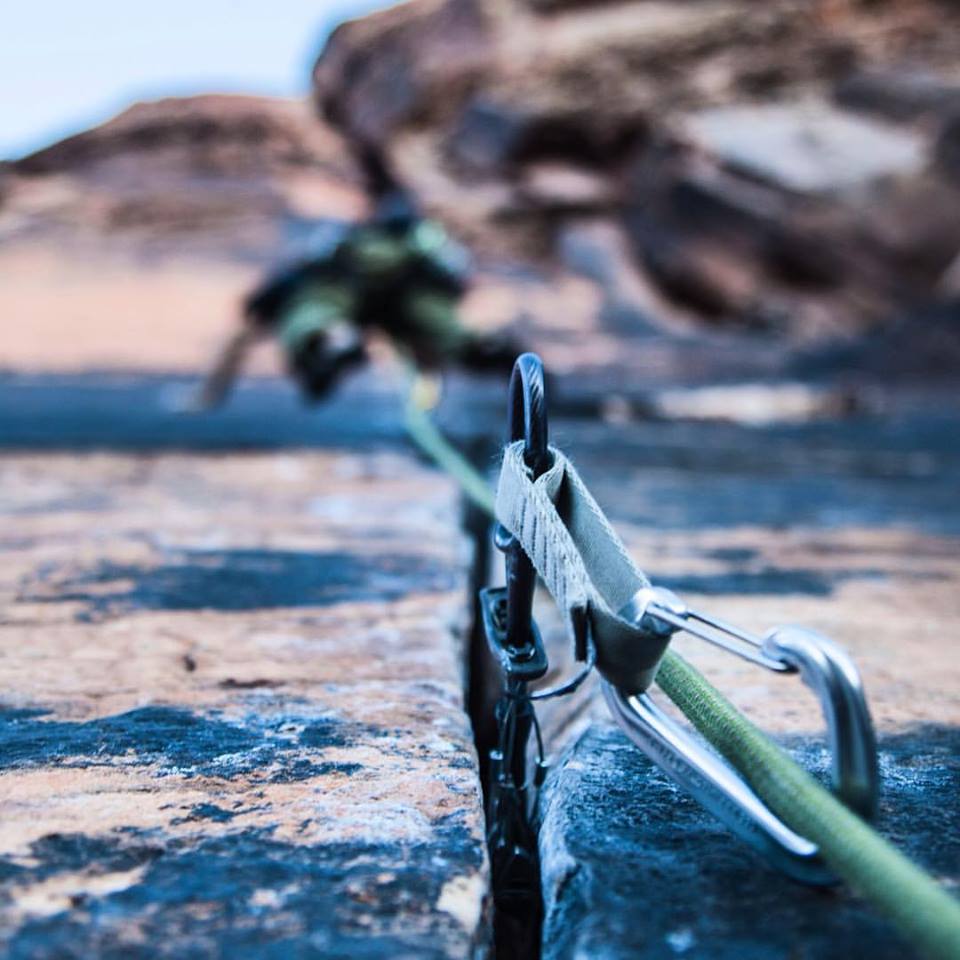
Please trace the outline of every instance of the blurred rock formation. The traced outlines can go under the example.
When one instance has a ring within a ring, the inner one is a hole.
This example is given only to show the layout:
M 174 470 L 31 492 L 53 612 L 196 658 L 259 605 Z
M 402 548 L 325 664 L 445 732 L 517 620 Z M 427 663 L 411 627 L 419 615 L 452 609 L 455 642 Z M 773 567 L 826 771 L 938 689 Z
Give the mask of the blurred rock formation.
M 200 371 L 209 365 L 223 339 L 236 323 L 240 299 L 268 265 L 301 252 L 334 222 L 354 218 L 365 211 L 365 197 L 342 140 L 303 102 L 251 96 L 207 95 L 136 104 L 113 119 L 28 156 L 0 166 L 0 313 L 21 321 L 9 324 L 0 355 L 0 370 L 78 370 Z M 252 367 L 260 372 L 280 370 L 263 352 Z
M 266 264 L 301 254 L 328 224 L 362 215 L 366 203 L 349 145 L 368 142 L 383 147 L 424 204 L 478 253 L 475 290 L 464 307 L 468 322 L 485 329 L 512 324 L 557 373 L 591 394 L 764 378 L 956 376 L 960 359 L 960 9 L 945 0 L 775 0 L 761 7 L 738 0 L 579 2 L 572 0 L 413 0 L 338 27 L 313 69 L 314 105 L 259 97 L 213 95 L 137 104 L 113 120 L 19 160 L 0 164 L 0 259 L 33 304 L 50 284 L 30 278 L 72 270 L 77 254 L 117 253 L 128 260 L 221 263 L 236 273 L 219 284 L 216 302 L 191 285 L 162 321 L 187 337 L 216 309 L 220 318 L 196 337 L 197 357 L 219 338 L 241 291 Z M 24 333 L 8 364 L 36 360 L 57 337 Z M 90 321 L 85 317 L 56 319 L 43 330 Z M 106 345 L 93 359 L 113 357 Z
M 314 71 L 314 95 L 323 113 L 348 136 L 385 146 L 428 205 L 482 250 L 561 265 L 578 233 L 596 237 L 597 221 L 614 226 L 631 254 L 620 266 L 636 273 L 655 299 L 639 312 L 659 325 L 686 324 L 775 332 L 801 344 L 895 328 L 900 319 L 948 302 L 957 327 L 956 297 L 944 280 L 960 249 L 960 69 L 960 9 L 939 0 L 779 0 L 759 6 L 738 0 L 585 2 L 564 0 L 413 0 L 335 30 Z
M 364 201 L 348 155 L 339 137 L 327 126 L 317 122 L 306 105 L 294 101 L 248 96 L 216 94 L 137 103 L 111 120 L 0 167 L 0 243 L 46 241 L 86 243 L 114 239 L 143 251 L 202 245 L 223 255 L 255 256 L 275 242 L 277 223 L 293 228 L 319 217 L 354 217 L 364 210 Z

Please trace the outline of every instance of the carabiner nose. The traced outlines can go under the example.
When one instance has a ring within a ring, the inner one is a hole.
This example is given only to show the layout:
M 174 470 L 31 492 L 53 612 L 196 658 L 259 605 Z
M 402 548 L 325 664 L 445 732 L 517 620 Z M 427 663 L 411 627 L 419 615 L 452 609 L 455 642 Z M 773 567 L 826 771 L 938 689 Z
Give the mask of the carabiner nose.
M 875 736 L 860 675 L 853 661 L 837 644 L 811 630 L 795 627 L 778 627 L 761 638 L 689 609 L 676 595 L 661 588 L 650 587 L 640 591 L 619 613 L 658 637 L 681 629 L 777 672 L 799 672 L 802 680 L 817 694 L 826 722 L 833 756 L 833 787 L 840 799 L 863 817 L 871 818 L 876 809 L 879 779 Z M 774 865 L 801 882 L 818 885 L 832 884 L 836 880 L 822 861 L 815 844 L 791 830 L 762 801 L 736 771 L 695 736 L 672 721 L 645 692 L 623 691 L 604 679 L 603 692 L 613 716 L 634 743 L 740 837 L 767 857 Z
M 523 440 L 524 444 L 524 461 L 537 477 L 550 467 L 551 458 L 548 439 L 548 422 L 542 361 L 535 354 L 525 353 L 516 359 L 511 375 L 509 390 L 508 435 L 511 441 Z M 505 553 L 507 590 L 509 598 L 507 609 L 508 622 L 507 633 L 511 646 L 521 647 L 529 641 L 532 628 L 532 609 L 536 578 L 536 573 L 532 563 L 516 541 L 504 528 L 497 526 L 497 545 Z
M 879 785 L 876 739 L 859 671 L 849 655 L 832 640 L 811 630 L 795 626 L 775 628 L 764 639 L 762 652 L 773 659 L 778 659 L 799 671 L 802 680 L 817 695 L 825 718 L 833 760 L 832 777 L 835 791 L 845 804 L 866 819 L 871 819 L 876 813 Z

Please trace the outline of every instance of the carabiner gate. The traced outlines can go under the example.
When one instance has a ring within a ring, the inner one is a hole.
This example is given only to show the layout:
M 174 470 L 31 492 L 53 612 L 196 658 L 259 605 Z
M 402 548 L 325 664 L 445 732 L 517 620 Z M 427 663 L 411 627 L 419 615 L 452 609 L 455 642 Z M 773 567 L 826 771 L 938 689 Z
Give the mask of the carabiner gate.
M 850 657 L 830 639 L 802 627 L 775 627 L 762 638 L 688 608 L 674 593 L 657 586 L 640 590 L 619 613 L 645 631 L 661 637 L 682 630 L 778 673 L 798 672 L 805 683 L 817 694 L 826 722 L 833 760 L 832 777 L 834 792 L 854 811 L 869 820 L 876 812 L 879 778 L 875 736 L 859 672 Z M 794 879 L 817 886 L 837 882 L 820 857 L 815 844 L 792 831 L 769 810 L 736 771 L 698 739 L 667 716 L 646 692 L 631 694 L 603 680 L 603 694 L 614 717 L 633 742 L 739 836 Z
M 489 647 L 504 671 L 504 691 L 496 709 L 498 746 L 490 752 L 488 829 L 488 841 L 499 906 L 517 910 L 536 893 L 539 885 L 535 833 L 529 819 L 529 786 L 527 782 L 527 745 L 531 730 L 536 730 L 540 753 L 537 768 L 540 777 L 544 768 L 540 732 L 526 685 L 546 674 L 548 666 L 543 644 L 531 612 L 537 575 L 532 564 L 515 537 L 498 524 L 494 543 L 504 554 L 506 587 L 481 589 L 480 597 L 484 628 Z M 541 363 L 534 355 L 524 354 L 515 363 L 510 383 L 509 439 L 525 441 L 525 462 L 537 476 L 550 466 Z

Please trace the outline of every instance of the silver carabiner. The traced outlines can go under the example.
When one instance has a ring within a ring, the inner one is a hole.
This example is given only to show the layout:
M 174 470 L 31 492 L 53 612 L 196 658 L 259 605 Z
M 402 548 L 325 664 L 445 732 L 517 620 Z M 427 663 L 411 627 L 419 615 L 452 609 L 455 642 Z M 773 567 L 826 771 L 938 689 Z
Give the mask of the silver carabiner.
M 813 631 L 797 627 L 778 627 L 761 638 L 690 609 L 669 590 L 652 586 L 642 589 L 620 610 L 620 616 L 636 624 L 645 632 L 660 637 L 682 630 L 778 673 L 800 673 L 801 678 L 817 695 L 825 718 L 833 757 L 832 779 L 834 791 L 845 804 L 862 816 L 870 820 L 876 811 L 879 778 L 875 736 L 859 672 L 850 657 L 836 643 Z M 791 877 L 807 884 L 826 885 L 837 881 L 822 860 L 815 844 L 791 830 L 773 814 L 734 769 L 708 747 L 664 713 L 646 692 L 629 693 L 604 680 L 601 687 L 613 716 L 636 745 L 738 835 Z

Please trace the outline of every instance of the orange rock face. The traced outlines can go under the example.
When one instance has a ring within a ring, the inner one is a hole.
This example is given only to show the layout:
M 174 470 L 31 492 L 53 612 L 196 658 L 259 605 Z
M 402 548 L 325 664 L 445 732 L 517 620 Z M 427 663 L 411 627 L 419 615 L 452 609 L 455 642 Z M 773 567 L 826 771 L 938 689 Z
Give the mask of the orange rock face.
M 456 529 L 453 491 L 447 482 L 393 453 L 223 456 L 6 456 L 0 466 L 3 513 L 16 521 L 3 542 L 2 787 L 5 814 L 0 846 L 6 869 L 3 938 L 7 949 L 53 955 L 63 947 L 103 956 L 150 944 L 179 952 L 323 947 L 348 952 L 358 943 L 390 953 L 466 957 L 485 936 L 486 875 L 482 811 L 471 732 L 464 708 L 465 546 Z

